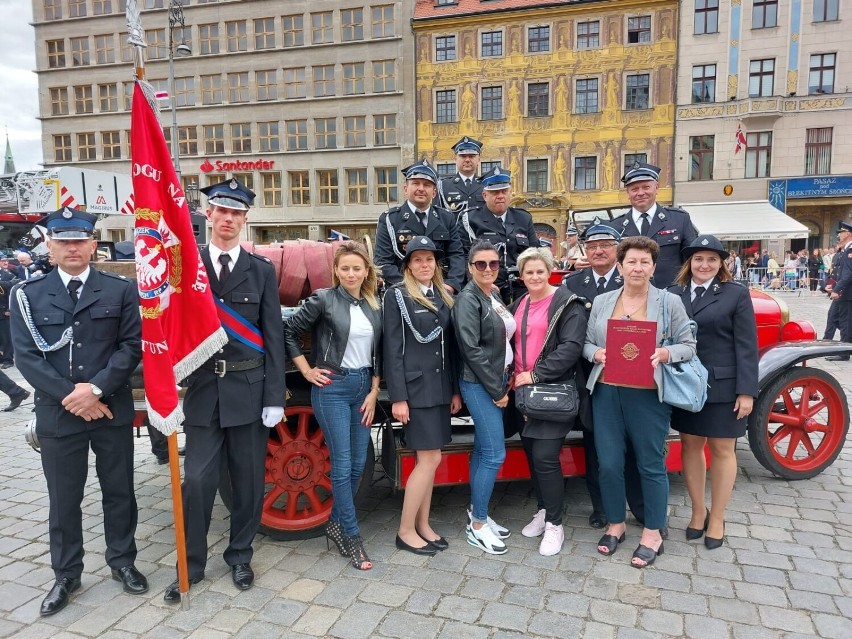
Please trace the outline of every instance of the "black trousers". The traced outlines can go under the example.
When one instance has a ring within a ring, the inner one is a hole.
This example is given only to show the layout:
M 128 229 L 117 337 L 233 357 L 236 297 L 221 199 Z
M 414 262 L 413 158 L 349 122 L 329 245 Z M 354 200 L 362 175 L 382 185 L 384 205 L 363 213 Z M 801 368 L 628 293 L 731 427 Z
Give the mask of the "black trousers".
M 151 452 L 159 459 L 168 459 L 168 439 L 161 431 L 148 424 L 147 429 L 151 445 Z
M 107 426 L 94 427 L 84 432 L 61 437 L 40 437 L 42 466 L 47 483 L 49 499 L 49 531 L 51 562 L 56 578 L 66 577 L 79 578 L 83 570 L 83 539 L 81 506 L 88 473 L 89 447 L 94 452 L 96 471 L 100 485 L 104 520 L 105 555 L 106 563 L 115 570 L 135 563 L 137 550 L 134 538 L 138 514 L 134 491 L 133 428 L 129 425 Z
M 2 371 L 0 369 L 0 392 L 7 394 L 10 398 L 28 392 L 17 384 Z
M 269 431 L 260 421 L 242 426 L 221 428 L 218 422 L 218 410 L 214 410 L 215 422 L 209 426 L 183 426 L 186 437 L 185 476 L 183 484 L 184 513 L 187 548 L 188 574 L 190 578 L 203 578 L 206 565 L 208 548 L 207 539 L 214 501 L 220 478 L 220 465 L 224 454 L 230 475 L 233 501 L 232 506 L 229 544 L 223 554 L 224 561 L 231 566 L 250 562 L 253 554 L 252 544 L 259 527 L 263 503 L 266 449 Z
M 626 443 L 625 458 L 625 490 L 628 507 L 638 521 L 644 524 L 644 499 L 641 487 L 641 480 L 635 455 L 629 439 Z M 586 467 L 586 484 L 592 503 L 594 512 L 604 513 L 599 480 L 600 470 L 593 432 L 583 429 L 584 452 Z
M 837 312 L 838 318 L 837 320 L 840 333 L 840 339 L 844 342 L 852 342 L 852 300 L 841 299 L 836 302 L 838 307 Z
M 2 356 L 0 356 L 0 362 L 7 363 L 12 363 L 14 353 L 13 344 L 11 338 L 9 317 L 0 314 L 0 352 L 2 352 Z
M 564 479 L 559 458 L 564 438 L 552 439 L 535 439 L 521 436 L 527 460 L 530 467 L 530 478 L 537 501 L 539 509 L 545 509 L 546 513 L 545 521 L 555 525 L 561 525 L 564 502 Z

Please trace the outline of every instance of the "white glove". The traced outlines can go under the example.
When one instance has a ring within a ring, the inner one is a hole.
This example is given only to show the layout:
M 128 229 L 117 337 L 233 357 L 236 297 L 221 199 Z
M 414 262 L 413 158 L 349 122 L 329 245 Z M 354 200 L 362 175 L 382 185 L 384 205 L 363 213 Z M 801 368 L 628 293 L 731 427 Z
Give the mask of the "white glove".
M 262 423 L 268 428 L 273 428 L 280 422 L 284 416 L 284 407 L 278 406 L 269 406 L 263 407 L 262 414 Z

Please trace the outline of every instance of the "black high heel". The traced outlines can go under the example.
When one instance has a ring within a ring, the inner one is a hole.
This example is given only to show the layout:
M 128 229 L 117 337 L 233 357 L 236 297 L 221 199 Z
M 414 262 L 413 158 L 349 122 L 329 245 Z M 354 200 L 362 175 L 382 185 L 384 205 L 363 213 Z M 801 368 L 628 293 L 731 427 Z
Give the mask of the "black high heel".
M 685 533 L 687 541 L 693 541 L 698 539 L 702 537 L 708 528 L 709 522 L 710 512 L 708 508 L 706 511 L 706 515 L 703 526 L 703 529 L 698 529 L 687 527 Z
M 326 525 L 326 533 L 327 549 L 330 549 L 330 542 L 334 542 L 338 549 L 340 555 L 345 557 L 349 556 L 344 545 L 344 540 L 342 526 L 338 521 L 329 520 Z
M 610 534 L 606 534 L 601 537 L 598 543 L 597 551 L 604 556 L 611 556 L 616 551 L 619 544 L 624 542 L 626 538 L 626 531 L 619 537 Z M 607 551 L 605 552 L 600 549 L 602 547 L 606 547 Z
M 645 568 L 651 566 L 655 561 L 658 556 L 663 554 L 664 550 L 664 545 L 662 541 L 660 545 L 656 551 L 650 547 L 640 544 L 634 552 L 632 556 L 633 559 L 638 559 L 646 563 L 642 565 L 636 564 L 631 561 L 632 566 L 639 569 Z
M 367 554 L 364 548 L 362 539 L 359 534 L 352 536 L 343 536 L 343 543 L 352 564 L 357 570 L 368 570 L 372 568 L 372 563 Z
M 705 535 L 704 540 L 705 547 L 709 550 L 717 549 L 723 545 L 724 539 L 724 521 L 723 523 L 723 534 L 721 538 L 715 538 Z

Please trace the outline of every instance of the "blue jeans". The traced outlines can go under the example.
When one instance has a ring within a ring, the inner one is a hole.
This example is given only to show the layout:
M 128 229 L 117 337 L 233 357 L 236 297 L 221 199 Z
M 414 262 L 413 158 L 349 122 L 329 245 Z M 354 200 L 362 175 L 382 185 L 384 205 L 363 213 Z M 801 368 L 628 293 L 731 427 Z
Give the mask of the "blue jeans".
M 355 499 L 365 465 L 371 432 L 370 427 L 360 424 L 362 414 L 359 410 L 371 388 L 372 368 L 357 369 L 343 369 L 343 374 L 330 374 L 331 383 L 323 387 L 312 386 L 311 401 L 316 418 L 324 435 L 331 459 L 331 482 L 333 501 L 330 519 L 340 523 L 346 536 L 351 536 L 359 534 L 355 505 Z
M 503 410 L 495 405 L 493 399 L 481 384 L 459 379 L 460 392 L 474 422 L 475 429 L 473 450 L 471 454 L 469 467 L 472 513 L 474 521 L 485 522 L 488 516 L 488 506 L 496 479 L 506 455 L 503 421 Z

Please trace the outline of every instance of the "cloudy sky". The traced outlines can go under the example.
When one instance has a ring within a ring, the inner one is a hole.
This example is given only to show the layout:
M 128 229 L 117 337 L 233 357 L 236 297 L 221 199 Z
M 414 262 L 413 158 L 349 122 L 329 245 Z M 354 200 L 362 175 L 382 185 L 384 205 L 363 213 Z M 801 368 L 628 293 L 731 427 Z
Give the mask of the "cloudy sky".
M 2 55 L 0 59 L 0 76 L 2 82 L 0 92 L 0 156 L 5 150 L 5 133 L 7 129 L 17 171 L 39 169 L 42 161 L 41 126 L 36 117 L 38 113 L 38 82 L 34 72 L 35 63 L 34 31 L 30 24 L 32 17 L 32 3 L 28 0 L 0 0 L 0 13 L 3 17 Z

